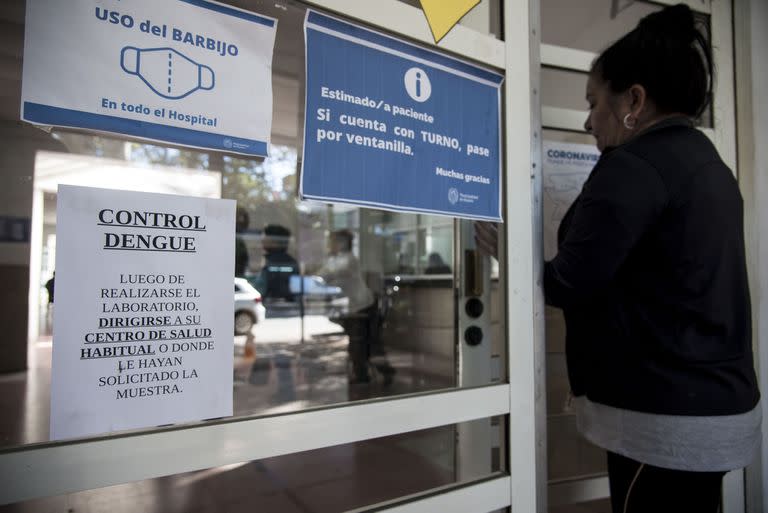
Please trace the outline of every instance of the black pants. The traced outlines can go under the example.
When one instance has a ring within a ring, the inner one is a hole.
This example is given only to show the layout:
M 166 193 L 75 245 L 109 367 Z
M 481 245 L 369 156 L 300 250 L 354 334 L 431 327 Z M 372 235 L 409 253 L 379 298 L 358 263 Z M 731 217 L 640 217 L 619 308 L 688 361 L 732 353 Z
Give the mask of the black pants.
M 390 365 L 380 339 L 380 326 L 381 320 L 376 306 L 372 305 L 358 312 L 347 315 L 337 319 L 349 337 L 348 353 L 352 364 L 353 372 L 352 380 L 356 382 L 368 382 L 370 378 L 368 369 L 370 363 L 384 376 L 385 384 L 390 384 L 395 369 Z
M 720 509 L 722 480 L 725 472 L 695 472 L 666 469 L 641 463 L 614 453 L 608 452 L 608 467 L 612 509 L 613 513 L 717 513 Z

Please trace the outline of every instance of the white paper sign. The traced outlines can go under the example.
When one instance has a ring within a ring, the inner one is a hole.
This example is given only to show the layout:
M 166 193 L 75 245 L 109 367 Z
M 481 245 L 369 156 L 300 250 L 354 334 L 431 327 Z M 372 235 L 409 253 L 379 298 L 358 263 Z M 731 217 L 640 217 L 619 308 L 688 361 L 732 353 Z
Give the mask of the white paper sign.
M 57 202 L 57 242 L 51 397 L 51 439 L 85 436 L 118 430 L 213 418 L 232 415 L 235 213 L 235 201 L 121 191 L 60 185 Z
M 594 145 L 579 144 L 550 141 L 543 141 L 544 162 L 543 169 L 544 215 L 544 254 L 545 260 L 550 260 L 557 254 L 557 230 L 566 212 L 581 191 L 584 183 L 600 157 L 600 153 Z
M 273 19 L 207 0 L 28 0 L 26 4 L 26 25 L 21 112 L 22 119 L 37 124 L 92 129 L 188 146 L 253 155 L 266 155 L 270 137 L 272 113 L 271 66 L 277 22 Z

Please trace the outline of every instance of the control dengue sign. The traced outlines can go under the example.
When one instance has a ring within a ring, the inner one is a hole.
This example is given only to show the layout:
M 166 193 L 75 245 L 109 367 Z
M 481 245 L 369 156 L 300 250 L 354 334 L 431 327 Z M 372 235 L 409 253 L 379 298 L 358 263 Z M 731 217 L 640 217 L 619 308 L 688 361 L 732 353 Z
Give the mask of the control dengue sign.
M 61 185 L 57 194 L 57 238 L 51 395 L 51 439 L 85 436 L 112 431 L 221 417 L 232 415 L 233 304 L 235 201 L 110 190 Z
M 391 210 L 439 214 L 472 219 L 501 220 L 500 93 L 503 75 L 332 17 L 309 10 L 305 22 L 306 68 L 306 111 L 300 193 L 303 198 L 360 205 Z
M 21 119 L 35 124 L 90 129 L 186 146 L 251 155 L 267 155 L 272 115 L 271 65 L 277 23 L 274 19 L 206 0 L 27 0 Z

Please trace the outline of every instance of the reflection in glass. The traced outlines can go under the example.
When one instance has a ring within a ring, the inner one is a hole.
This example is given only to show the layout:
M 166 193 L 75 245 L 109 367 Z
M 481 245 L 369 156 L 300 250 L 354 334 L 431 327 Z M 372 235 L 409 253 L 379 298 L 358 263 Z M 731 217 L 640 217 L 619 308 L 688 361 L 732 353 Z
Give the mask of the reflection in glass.
M 249 247 L 252 257 L 248 279 L 262 291 L 267 320 L 245 337 L 235 337 L 235 414 L 290 411 L 310 406 L 456 386 L 453 365 L 455 321 L 452 311 L 452 274 L 427 279 L 428 254 L 441 251 L 452 261 L 453 232 L 452 221 L 341 206 L 306 202 L 297 204 L 293 218 L 281 221 L 292 228 L 280 229 L 279 261 L 272 260 L 274 241 L 269 240 L 275 228 L 254 229 Z M 429 317 L 423 305 L 437 298 L 443 315 Z M 265 275 L 284 280 L 278 294 Z

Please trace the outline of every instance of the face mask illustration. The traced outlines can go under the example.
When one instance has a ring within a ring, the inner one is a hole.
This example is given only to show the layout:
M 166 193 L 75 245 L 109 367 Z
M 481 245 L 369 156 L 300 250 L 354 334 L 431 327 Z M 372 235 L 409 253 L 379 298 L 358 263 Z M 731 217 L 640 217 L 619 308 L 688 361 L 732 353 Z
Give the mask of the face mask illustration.
M 168 99 L 182 99 L 199 89 L 208 90 L 214 89 L 215 77 L 213 70 L 209 67 L 198 63 L 172 48 L 156 48 L 142 49 L 126 45 L 121 51 L 121 67 L 126 73 L 138 76 L 155 94 Z

